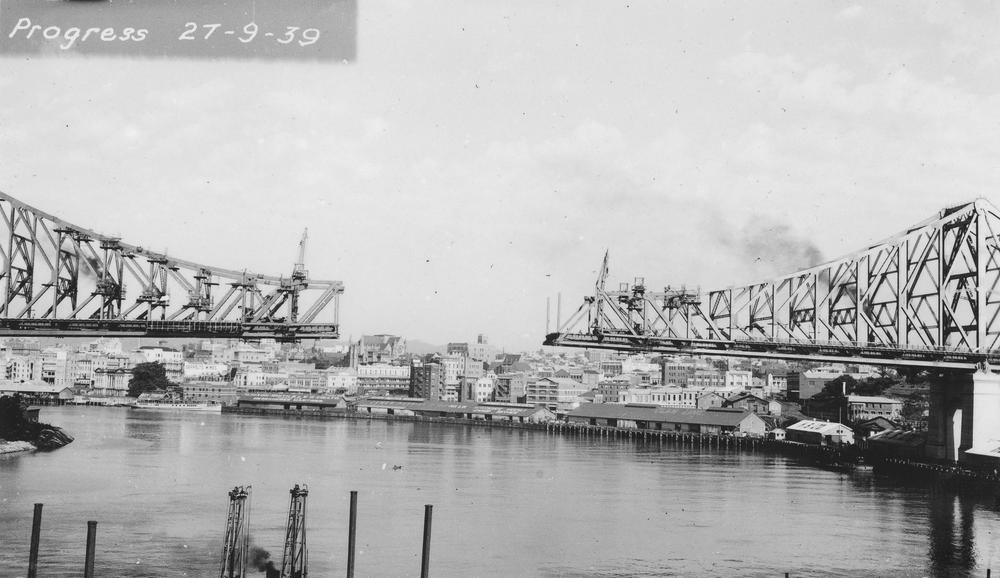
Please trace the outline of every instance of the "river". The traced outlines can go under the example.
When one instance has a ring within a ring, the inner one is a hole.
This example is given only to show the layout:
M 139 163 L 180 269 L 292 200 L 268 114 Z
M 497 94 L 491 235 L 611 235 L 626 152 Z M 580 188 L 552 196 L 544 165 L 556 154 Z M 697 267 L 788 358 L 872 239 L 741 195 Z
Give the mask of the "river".
M 271 417 L 142 411 L 118 408 L 64 407 L 42 409 L 42 420 L 65 428 L 77 441 L 54 452 L 0 457 L 0 576 L 26 576 L 33 502 L 44 503 L 39 576 L 82 575 L 87 520 L 98 520 L 96 571 L 97 576 L 216 576 L 230 487 L 252 483 L 252 529 L 255 542 L 280 560 L 291 485 L 309 484 L 307 531 L 310 576 L 341 576 L 345 572 L 349 490 L 359 491 L 357 576 L 419 576 L 424 504 L 434 504 L 431 576 L 782 576 L 880 576 L 985 575 L 986 567 L 1000 573 L 1000 507 L 995 497 L 909 484 L 868 474 L 847 474 L 817 469 L 786 457 L 721 450 L 682 449 L 653 443 L 564 437 L 543 432 L 380 421 L 303 421 Z

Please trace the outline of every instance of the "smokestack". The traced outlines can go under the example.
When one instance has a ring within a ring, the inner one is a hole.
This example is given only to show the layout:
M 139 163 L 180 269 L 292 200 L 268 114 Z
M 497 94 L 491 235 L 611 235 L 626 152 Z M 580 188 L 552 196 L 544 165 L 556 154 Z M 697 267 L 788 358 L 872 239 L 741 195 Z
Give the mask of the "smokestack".
M 550 334 L 551 302 L 551 298 L 547 296 L 546 301 L 546 335 Z

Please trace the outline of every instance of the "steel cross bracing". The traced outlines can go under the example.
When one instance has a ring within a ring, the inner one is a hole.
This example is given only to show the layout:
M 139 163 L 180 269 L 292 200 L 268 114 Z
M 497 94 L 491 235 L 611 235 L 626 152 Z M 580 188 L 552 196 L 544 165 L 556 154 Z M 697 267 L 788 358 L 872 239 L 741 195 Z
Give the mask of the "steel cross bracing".
M 245 578 L 247 567 L 249 551 L 249 533 L 250 486 L 236 486 L 228 494 L 230 500 L 220 568 L 219 578 Z
M 0 292 L 0 335 L 39 335 L 84 336 L 114 334 L 135 336 L 265 338 L 284 340 L 338 337 L 338 300 L 344 286 L 340 281 L 310 280 L 302 262 L 297 263 L 289 276 L 273 276 L 209 266 L 150 251 L 67 222 L 0 192 Z M 298 253 L 303 260 L 305 237 Z
M 306 523 L 306 499 L 308 495 L 308 486 L 296 484 L 290 491 L 290 502 L 280 575 L 281 578 L 306 578 L 308 570 L 307 562 Z
M 769 281 L 705 292 L 667 287 L 662 291 L 649 291 L 641 277 L 612 291 L 605 288 L 608 269 L 607 254 L 593 293 L 570 318 L 546 338 L 546 345 L 640 351 L 800 359 L 820 357 L 836 360 L 878 364 L 969 368 L 1000 363 L 1000 210 L 981 199 L 942 210 L 939 214 L 903 232 L 845 257 Z

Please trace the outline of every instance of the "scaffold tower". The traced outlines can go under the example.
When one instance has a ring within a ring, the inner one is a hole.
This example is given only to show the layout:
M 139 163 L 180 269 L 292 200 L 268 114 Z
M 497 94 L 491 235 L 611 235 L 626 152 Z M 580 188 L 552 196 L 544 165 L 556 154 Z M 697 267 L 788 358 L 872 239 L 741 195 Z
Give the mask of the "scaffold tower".
M 251 486 L 237 486 L 228 492 L 230 502 L 228 511 L 225 534 L 219 578 L 245 578 L 249 547 L 250 496 Z
M 306 516 L 306 499 L 308 495 L 308 486 L 296 484 L 290 491 L 290 502 L 285 541 L 282 559 L 281 578 L 306 578 L 307 574 Z

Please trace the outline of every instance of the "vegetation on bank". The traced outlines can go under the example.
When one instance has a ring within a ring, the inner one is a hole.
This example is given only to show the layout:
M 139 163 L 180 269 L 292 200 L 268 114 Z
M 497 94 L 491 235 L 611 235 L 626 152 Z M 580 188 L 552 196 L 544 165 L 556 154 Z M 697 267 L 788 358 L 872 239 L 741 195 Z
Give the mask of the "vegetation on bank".
M 37 440 L 43 429 L 53 427 L 47 424 L 32 422 L 28 420 L 25 410 L 26 406 L 23 404 L 20 396 L 6 396 L 0 398 L 0 439 L 11 441 L 23 441 L 32 442 Z
M 68 434 L 60 428 L 49 424 L 30 421 L 25 410 L 27 406 L 19 395 L 0 397 L 0 440 L 11 442 L 27 442 L 41 449 L 53 449 L 64 446 L 73 441 L 73 437 Z
M 870 396 L 884 396 L 888 394 L 888 390 L 902 382 L 899 378 L 893 378 L 886 375 L 859 380 L 849 375 L 843 375 L 825 383 L 823 390 L 803 403 L 803 412 L 808 415 L 828 419 L 836 419 L 850 425 L 848 402 L 848 395 Z M 926 411 L 929 404 L 926 393 L 912 393 L 901 397 L 903 404 L 900 421 L 908 427 L 903 429 L 926 429 Z M 923 384 L 927 382 L 928 376 L 922 373 L 906 377 L 906 382 L 914 384 Z
M 133 397 L 139 397 L 142 393 L 167 390 L 172 387 L 177 386 L 167 378 L 165 366 L 161 363 L 157 362 L 145 362 L 137 364 L 131 371 L 132 375 L 128 385 L 128 396 Z

